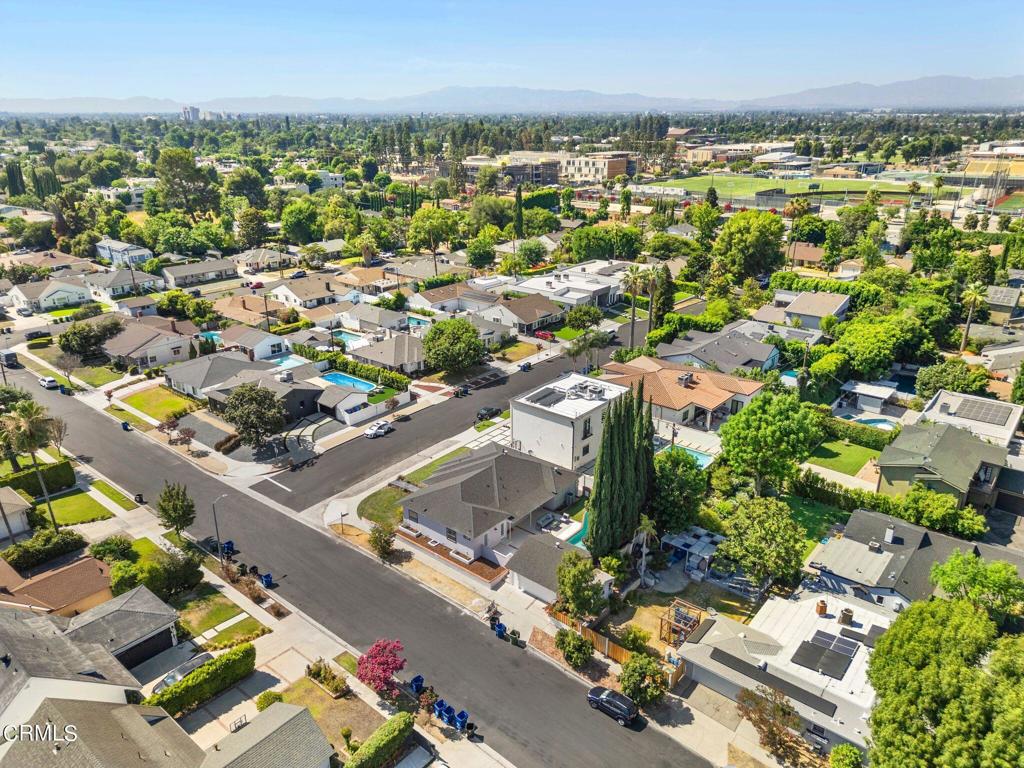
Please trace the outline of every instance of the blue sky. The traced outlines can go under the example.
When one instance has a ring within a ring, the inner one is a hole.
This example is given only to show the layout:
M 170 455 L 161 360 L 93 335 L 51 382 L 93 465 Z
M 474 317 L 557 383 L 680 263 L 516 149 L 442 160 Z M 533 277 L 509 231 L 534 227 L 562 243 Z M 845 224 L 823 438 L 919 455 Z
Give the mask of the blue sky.
M 4 28 L 3 97 L 149 96 L 194 102 L 216 97 L 266 95 L 376 97 L 406 95 L 449 85 L 511 85 L 640 93 L 663 96 L 733 98 L 765 96 L 852 81 L 879 83 L 937 74 L 983 77 L 1024 74 L 1024 16 L 1015 2 L 933 0 L 752 2 L 735 0 L 728 4 L 680 2 L 651 3 L 508 0 L 502 2 L 451 0 L 379 1 L 265 0 L 92 0 L 88 2 L 0 0 L 0 22 Z

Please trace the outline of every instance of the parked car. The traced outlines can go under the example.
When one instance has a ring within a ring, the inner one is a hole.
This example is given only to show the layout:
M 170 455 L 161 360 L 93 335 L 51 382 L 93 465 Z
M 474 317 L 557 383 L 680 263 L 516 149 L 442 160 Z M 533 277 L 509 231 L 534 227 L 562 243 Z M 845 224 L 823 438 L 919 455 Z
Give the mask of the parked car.
M 615 719 L 619 725 L 626 726 L 635 720 L 639 712 L 637 705 L 628 697 L 616 691 L 597 685 L 589 690 L 587 696 L 588 702 L 591 708 L 600 710 Z
M 297 270 L 288 277 L 291 279 L 298 279 L 306 277 L 307 273 L 303 270 Z
M 496 417 L 502 413 L 501 409 L 491 406 L 487 406 L 478 410 L 477 415 L 477 421 L 484 421 Z
M 250 287 L 253 289 L 260 289 L 264 288 L 264 283 L 261 281 L 255 281 L 251 283 Z
M 543 340 L 549 341 L 553 341 L 555 337 L 552 332 L 548 331 L 539 330 L 534 333 L 534 336 Z
M 0 352 L 0 363 L 9 368 L 17 368 L 21 367 L 20 362 L 17 355 L 13 350 L 3 349 Z
M 167 674 L 153 689 L 153 693 L 158 693 L 169 686 L 182 680 L 197 669 L 213 659 L 212 653 L 201 653 L 184 663 L 180 665 Z
M 364 437 L 371 438 L 371 439 L 383 436 L 395 430 L 394 428 L 389 422 L 381 420 L 373 423 L 364 431 Z
M 17 309 L 17 314 L 23 317 L 28 317 L 33 314 L 32 310 L 26 307 L 22 307 Z
M 46 376 L 38 379 L 38 384 L 42 387 L 46 389 L 55 389 L 60 386 L 56 379 L 52 377 Z
M 34 330 L 26 333 L 26 340 L 29 341 L 36 339 L 50 337 L 51 335 L 49 331 L 43 330 Z

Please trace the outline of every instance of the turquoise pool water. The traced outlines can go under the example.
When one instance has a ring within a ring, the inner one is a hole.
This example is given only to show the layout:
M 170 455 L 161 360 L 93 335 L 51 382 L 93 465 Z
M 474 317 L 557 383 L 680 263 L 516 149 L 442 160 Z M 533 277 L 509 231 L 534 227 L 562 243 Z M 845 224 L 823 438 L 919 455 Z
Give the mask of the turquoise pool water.
M 335 330 L 333 333 L 334 338 L 340 339 L 346 343 L 350 343 L 354 341 L 360 340 L 363 338 L 358 334 L 343 330 Z
M 214 341 L 218 346 L 222 346 L 223 342 L 222 341 L 221 334 L 217 331 L 204 331 L 200 333 L 201 337 L 205 339 Z
M 584 517 L 582 528 L 576 533 L 568 539 L 568 542 L 583 549 L 584 547 L 583 541 L 589 530 L 589 512 Z
M 854 418 L 848 414 L 841 417 L 847 420 L 860 424 L 871 426 L 884 431 L 893 431 L 896 425 L 892 420 L 884 418 L 876 418 L 860 417 Z
M 339 372 L 331 372 L 322 375 L 322 378 L 336 385 L 350 387 L 365 392 L 369 392 L 373 390 L 376 385 L 370 382 Z
M 675 446 L 674 450 L 679 450 L 683 450 L 695 459 L 700 469 L 704 469 L 712 463 L 714 459 L 712 455 L 692 448 L 681 446 Z M 671 446 L 665 449 L 668 450 L 673 450 Z
M 416 317 L 410 315 L 408 318 L 408 324 L 411 326 L 422 326 L 429 325 L 431 321 Z
M 280 369 L 284 370 L 294 368 L 309 363 L 307 359 L 298 355 L 292 354 L 284 354 L 268 359 L 268 361 L 273 363 Z

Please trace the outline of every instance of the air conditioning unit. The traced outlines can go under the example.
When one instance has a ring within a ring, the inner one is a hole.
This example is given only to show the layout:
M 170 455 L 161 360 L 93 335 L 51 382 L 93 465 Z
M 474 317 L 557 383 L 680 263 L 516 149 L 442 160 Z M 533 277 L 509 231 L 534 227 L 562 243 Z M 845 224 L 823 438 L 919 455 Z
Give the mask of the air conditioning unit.
M 277 374 L 276 378 L 279 382 L 284 383 L 289 383 L 293 382 L 293 376 L 292 371 L 288 370 L 284 370 Z

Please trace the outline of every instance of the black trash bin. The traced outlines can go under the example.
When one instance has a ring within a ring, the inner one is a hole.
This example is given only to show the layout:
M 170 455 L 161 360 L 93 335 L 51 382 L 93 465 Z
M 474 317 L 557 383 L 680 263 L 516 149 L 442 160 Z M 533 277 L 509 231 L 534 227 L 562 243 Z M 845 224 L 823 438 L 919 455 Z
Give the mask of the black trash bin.
M 144 500 L 143 494 L 139 493 L 134 494 L 134 499 L 136 503 L 141 504 L 145 503 Z

